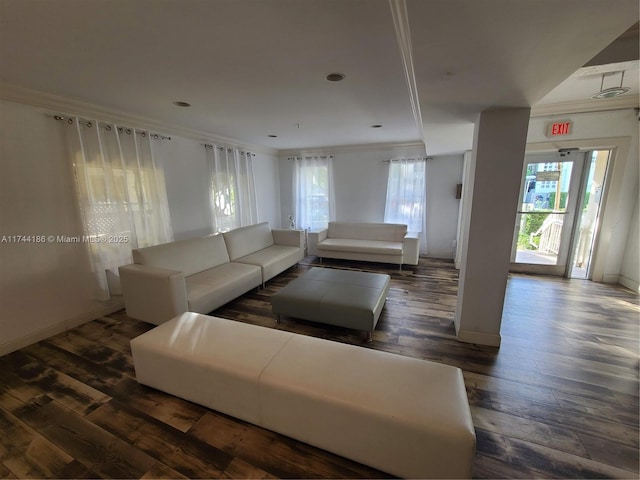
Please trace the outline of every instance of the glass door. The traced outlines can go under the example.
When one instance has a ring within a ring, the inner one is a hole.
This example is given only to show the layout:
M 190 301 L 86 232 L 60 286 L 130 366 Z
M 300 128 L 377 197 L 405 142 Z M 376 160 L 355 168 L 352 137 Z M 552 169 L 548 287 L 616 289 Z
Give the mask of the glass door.
M 525 159 L 511 255 L 511 270 L 516 272 L 549 274 L 563 276 L 566 272 L 579 189 L 581 172 L 585 154 L 577 151 L 570 152 L 527 155 Z
M 590 271 L 593 248 L 595 242 L 601 204 L 610 155 L 609 149 L 588 152 L 585 159 L 585 166 L 583 176 L 584 183 L 582 185 L 579 201 L 580 206 L 576 218 L 576 227 L 574 231 L 574 242 L 575 246 L 569 277 L 585 279 L 590 278 Z

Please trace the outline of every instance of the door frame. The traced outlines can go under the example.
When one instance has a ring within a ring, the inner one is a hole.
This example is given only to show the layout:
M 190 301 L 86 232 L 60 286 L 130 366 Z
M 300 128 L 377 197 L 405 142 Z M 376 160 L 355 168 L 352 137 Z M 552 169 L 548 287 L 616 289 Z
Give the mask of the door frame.
M 512 241 L 512 255 L 509 271 L 521 273 L 544 274 L 558 276 L 566 276 L 570 270 L 569 266 L 573 258 L 572 252 L 574 248 L 574 236 L 573 232 L 579 204 L 580 191 L 586 159 L 586 152 L 579 150 L 571 150 L 563 154 L 557 151 L 544 151 L 534 152 L 526 151 L 523 163 L 523 169 L 520 181 L 520 192 L 518 202 L 518 210 L 514 227 L 514 237 Z M 571 172 L 568 185 L 569 201 L 564 213 L 559 248 L 556 265 L 525 263 L 516 263 L 515 258 L 517 254 L 517 237 L 520 230 L 519 220 L 522 214 L 520 208 L 524 193 L 526 173 L 528 165 L 540 163 L 560 163 L 562 162 L 571 162 Z
M 619 274 L 610 274 L 606 273 L 609 261 L 609 251 L 613 231 L 618 221 L 618 214 L 621 208 L 623 187 L 625 176 L 625 168 L 628 161 L 632 137 L 626 136 L 622 137 L 607 137 L 577 140 L 555 140 L 551 142 L 538 142 L 527 144 L 526 149 L 527 153 L 556 151 L 562 148 L 576 148 L 586 150 L 611 150 L 601 203 L 598 225 L 594 232 L 594 239 L 591 263 L 588 274 L 588 278 L 597 282 L 616 283 L 619 279 Z

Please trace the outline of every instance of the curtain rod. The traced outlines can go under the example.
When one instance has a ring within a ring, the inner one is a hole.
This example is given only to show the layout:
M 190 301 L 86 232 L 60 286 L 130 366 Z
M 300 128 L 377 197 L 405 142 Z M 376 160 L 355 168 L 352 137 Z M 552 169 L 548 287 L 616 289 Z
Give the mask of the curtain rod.
M 234 149 L 230 147 L 226 147 L 217 145 L 207 144 L 202 144 L 202 146 L 206 149 L 213 149 L 214 147 L 219 150 L 224 150 L 226 149 L 229 153 L 229 151 L 233 151 Z M 255 157 L 255 153 L 253 153 L 249 151 L 244 152 L 246 151 L 239 150 L 241 154 L 245 154 L 250 155 Z
M 323 159 L 330 158 L 334 158 L 333 155 L 313 155 L 309 156 L 302 156 L 288 157 L 287 160 L 308 159 L 319 158 Z
M 113 125 L 106 122 L 100 122 L 96 121 L 96 125 L 103 128 L 108 131 L 112 130 L 114 126 L 117 128 L 120 133 L 132 134 L 134 131 L 144 137 L 149 136 L 154 139 L 171 140 L 171 137 L 159 134 L 128 127 L 123 127 L 113 124 Z M 59 121 L 65 121 L 69 124 L 73 124 L 74 120 L 74 117 L 67 117 L 57 114 L 52 116 L 53 119 Z M 89 128 L 93 128 L 93 122 L 86 120 L 77 119 L 78 123 L 86 126 Z
M 431 160 L 434 158 L 430 156 L 426 156 L 428 157 L 415 157 L 403 159 L 395 159 L 383 160 L 380 162 L 385 163 L 389 163 L 402 161 L 407 160 L 407 161 L 416 160 Z

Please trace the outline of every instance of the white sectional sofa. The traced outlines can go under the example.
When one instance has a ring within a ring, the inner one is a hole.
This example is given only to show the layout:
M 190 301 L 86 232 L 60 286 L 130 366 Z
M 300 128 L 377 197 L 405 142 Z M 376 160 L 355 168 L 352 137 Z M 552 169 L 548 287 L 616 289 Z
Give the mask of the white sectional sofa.
M 297 230 L 271 230 L 266 222 L 202 238 L 182 240 L 140 249 L 133 251 L 133 264 L 120 267 L 119 269 L 127 316 L 154 324 L 160 324 L 184 312 L 208 313 L 252 289 L 259 286 L 304 258 L 304 232 Z
M 308 235 L 308 253 L 323 258 L 343 259 L 396 264 L 401 266 L 402 264 L 417 265 L 419 256 L 419 239 L 417 233 L 407 233 L 407 225 L 397 224 L 375 223 L 337 222 L 329 222 L 328 228 L 310 231 Z
M 461 370 L 454 367 L 360 347 L 204 315 L 186 313 L 133 339 L 131 345 L 137 381 L 141 383 L 373 467 L 389 474 L 407 478 L 470 478 L 475 451 L 475 433 Z

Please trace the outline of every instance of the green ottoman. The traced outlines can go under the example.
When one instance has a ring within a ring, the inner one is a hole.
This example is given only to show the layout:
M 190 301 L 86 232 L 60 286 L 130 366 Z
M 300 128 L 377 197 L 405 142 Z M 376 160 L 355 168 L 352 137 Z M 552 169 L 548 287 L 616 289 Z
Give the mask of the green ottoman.
M 278 322 L 283 315 L 343 327 L 367 331 L 367 341 L 371 341 L 371 337 L 379 318 L 387 296 L 390 280 L 390 275 L 315 267 L 283 288 L 271 297 L 272 311 L 278 315 Z

